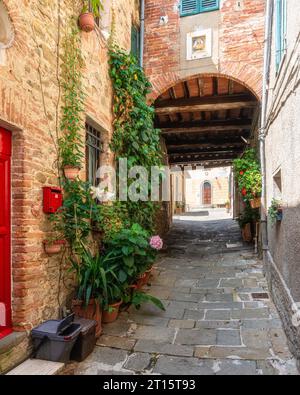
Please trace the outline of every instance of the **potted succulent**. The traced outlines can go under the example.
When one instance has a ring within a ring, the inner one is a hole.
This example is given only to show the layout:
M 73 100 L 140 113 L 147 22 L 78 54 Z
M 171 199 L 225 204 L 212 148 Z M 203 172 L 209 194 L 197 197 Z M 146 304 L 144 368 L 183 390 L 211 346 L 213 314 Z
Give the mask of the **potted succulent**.
M 277 222 L 281 222 L 283 218 L 283 209 L 281 200 L 273 199 L 270 207 L 268 211 L 268 214 L 272 224 L 274 225 Z
M 79 26 L 82 31 L 89 32 L 93 31 L 95 28 L 95 17 L 99 17 L 100 15 L 100 10 L 103 9 L 103 5 L 101 0 L 84 0 L 84 4 L 81 13 L 79 17 Z
M 66 243 L 66 241 L 61 239 L 55 238 L 49 238 L 51 239 L 44 240 L 43 245 L 44 243 L 44 247 L 46 254 L 50 255 L 54 255 L 59 254 L 62 250 L 63 247 Z

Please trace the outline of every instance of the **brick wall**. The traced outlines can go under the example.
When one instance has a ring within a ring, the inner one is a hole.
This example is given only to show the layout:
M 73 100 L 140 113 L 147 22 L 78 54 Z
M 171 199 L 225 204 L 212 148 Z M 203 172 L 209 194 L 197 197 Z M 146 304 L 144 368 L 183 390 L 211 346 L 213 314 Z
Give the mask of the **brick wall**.
M 186 41 L 186 37 L 181 37 L 184 33 L 183 25 L 190 25 L 190 32 L 203 27 L 204 21 L 207 25 L 207 18 L 217 18 L 218 34 L 214 35 L 219 38 L 213 40 L 218 54 L 217 58 L 214 62 L 214 74 L 222 74 L 237 80 L 245 85 L 259 96 L 261 95 L 261 77 L 263 62 L 264 18 L 265 0 L 245 0 L 241 1 L 229 0 L 221 1 L 220 11 L 182 18 L 179 15 L 178 0 L 146 0 L 145 31 L 145 64 L 146 72 L 150 78 L 154 88 L 152 98 L 156 98 L 162 93 L 179 81 L 200 73 L 195 69 L 188 75 L 185 64 L 180 58 L 180 43 Z M 168 16 L 168 24 L 160 25 L 160 18 L 163 14 Z M 206 73 L 212 73 L 212 68 L 201 67 L 201 73 Z M 242 7 L 237 7 L 238 2 Z
M 61 43 L 70 16 L 79 14 L 81 2 L 72 0 L 33 2 L 29 4 L 27 0 L 4 0 L 15 30 L 15 39 L 11 48 L 6 50 L 6 61 L 0 68 L 0 124 L 12 131 L 13 141 L 12 189 L 12 264 L 13 286 L 13 324 L 15 330 L 29 330 L 43 320 L 57 317 L 59 303 L 63 305 L 69 292 L 65 289 L 61 276 L 64 271 L 59 258 L 50 258 L 44 253 L 42 242 L 47 236 L 50 226 L 47 218 L 42 211 L 42 187 L 46 185 L 57 185 L 56 154 L 55 142 L 56 138 L 56 125 L 59 118 L 60 95 L 57 76 L 58 55 L 61 51 Z M 107 130 L 107 140 L 112 132 L 112 88 L 108 73 L 107 41 L 99 30 L 90 34 L 82 33 L 82 49 L 85 62 L 84 84 L 87 95 L 86 112 L 97 124 Z M 116 25 L 115 40 L 123 47 L 130 49 L 132 19 L 137 18 L 138 14 L 136 0 L 119 0 L 115 9 Z M 106 154 L 107 163 L 113 159 L 109 150 Z M 107 1 L 107 7 L 111 7 L 112 3 Z M 59 28 L 59 13 L 61 23 Z

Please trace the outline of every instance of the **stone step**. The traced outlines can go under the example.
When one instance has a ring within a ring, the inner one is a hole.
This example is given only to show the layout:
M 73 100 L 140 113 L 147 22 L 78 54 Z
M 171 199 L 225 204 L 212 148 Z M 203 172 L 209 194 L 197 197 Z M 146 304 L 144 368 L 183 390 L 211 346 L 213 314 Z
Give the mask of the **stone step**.
M 65 365 L 64 363 L 54 362 L 35 359 L 29 359 L 24 362 L 6 374 L 9 375 L 34 375 L 41 376 L 46 375 L 50 376 L 52 375 L 56 375 L 61 372 Z

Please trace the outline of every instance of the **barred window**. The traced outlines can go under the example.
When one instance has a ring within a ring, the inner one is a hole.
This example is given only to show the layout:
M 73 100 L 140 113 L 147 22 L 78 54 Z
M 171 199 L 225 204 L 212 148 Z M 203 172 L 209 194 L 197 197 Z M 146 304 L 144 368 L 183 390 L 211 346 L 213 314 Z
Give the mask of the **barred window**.
M 97 177 L 97 171 L 100 166 L 100 158 L 102 150 L 101 133 L 100 131 L 96 129 L 92 126 L 86 122 L 86 166 L 87 180 L 94 186 L 96 186 L 98 182 Z

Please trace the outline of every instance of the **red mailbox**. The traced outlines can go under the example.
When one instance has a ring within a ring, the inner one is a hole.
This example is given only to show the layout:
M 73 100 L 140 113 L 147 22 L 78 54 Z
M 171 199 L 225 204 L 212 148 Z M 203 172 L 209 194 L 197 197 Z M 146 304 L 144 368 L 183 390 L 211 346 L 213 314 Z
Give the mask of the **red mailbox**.
M 43 190 L 43 209 L 44 213 L 48 214 L 52 214 L 57 212 L 57 210 L 61 207 L 63 202 L 62 193 L 62 189 L 57 187 L 44 187 Z

